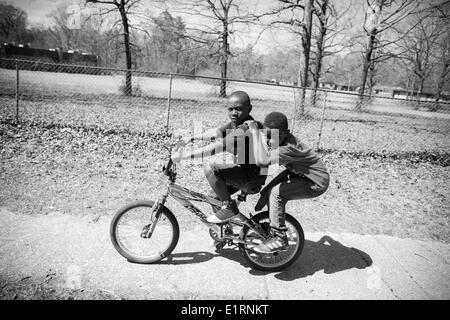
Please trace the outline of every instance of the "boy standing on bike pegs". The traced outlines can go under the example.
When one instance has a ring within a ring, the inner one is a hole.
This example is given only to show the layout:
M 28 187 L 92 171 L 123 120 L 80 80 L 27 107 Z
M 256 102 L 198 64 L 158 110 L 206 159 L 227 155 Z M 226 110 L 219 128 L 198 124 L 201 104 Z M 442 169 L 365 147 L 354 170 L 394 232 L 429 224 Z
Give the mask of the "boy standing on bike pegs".
M 270 225 L 273 236 L 256 247 L 255 251 L 268 253 L 286 248 L 288 244 L 286 233 L 287 229 L 285 225 L 285 210 L 286 204 L 289 200 L 306 199 L 320 196 L 326 191 L 329 185 L 329 175 L 324 164 L 314 151 L 301 142 L 298 138 L 291 134 L 288 128 L 288 120 L 282 112 L 271 112 L 264 119 L 266 138 L 265 140 L 257 124 L 248 120 L 249 130 L 254 140 L 253 146 L 257 166 L 264 167 L 274 164 L 278 164 L 285 169 L 272 179 L 261 192 L 261 196 L 255 208 L 256 212 L 260 210 L 267 204 L 269 209 Z M 264 147 L 266 143 L 268 152 Z
M 255 121 L 250 114 L 252 107 L 248 94 L 242 91 L 234 91 L 228 98 L 226 106 L 230 122 L 218 128 L 211 129 L 198 136 L 187 136 L 181 139 L 184 145 L 195 140 L 211 141 L 222 138 L 222 140 L 210 144 L 202 148 L 191 150 L 185 150 L 181 153 L 176 151 L 172 156 L 172 159 L 175 163 L 185 159 L 201 158 L 211 156 L 217 153 L 226 151 L 234 155 L 234 164 L 212 163 L 206 163 L 204 169 L 205 175 L 212 189 L 209 195 L 213 197 L 217 197 L 223 204 L 220 210 L 216 211 L 214 215 L 208 217 L 208 221 L 212 223 L 218 223 L 225 222 L 239 215 L 239 211 L 235 202 L 231 199 L 231 195 L 236 192 L 244 189 L 263 185 L 266 176 L 260 175 L 260 168 L 255 164 L 255 160 L 252 156 L 252 152 L 254 148 L 250 146 L 250 134 L 246 121 L 251 121 L 257 128 L 262 128 L 262 125 Z

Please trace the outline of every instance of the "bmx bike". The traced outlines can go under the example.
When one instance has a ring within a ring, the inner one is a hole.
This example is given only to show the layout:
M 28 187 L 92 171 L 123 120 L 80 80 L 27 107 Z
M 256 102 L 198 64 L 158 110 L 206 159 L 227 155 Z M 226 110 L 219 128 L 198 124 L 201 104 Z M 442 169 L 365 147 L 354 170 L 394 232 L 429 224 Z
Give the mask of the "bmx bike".
M 253 249 L 271 236 L 269 215 L 268 211 L 262 211 L 248 217 L 241 213 L 239 217 L 226 222 L 217 224 L 208 222 L 206 215 L 193 205 L 191 201 L 206 202 L 218 209 L 223 204 L 218 199 L 193 191 L 176 184 L 176 165 L 172 160 L 169 153 L 169 158 L 162 170 L 167 177 L 167 185 L 164 192 L 157 201 L 143 200 L 128 204 L 121 208 L 113 217 L 110 227 L 110 238 L 116 250 L 130 262 L 148 264 L 157 262 L 170 255 L 178 243 L 180 231 L 178 222 L 175 216 L 165 205 L 167 199 L 169 195 L 200 219 L 209 229 L 209 234 L 214 241 L 217 252 L 227 245 L 231 247 L 237 246 L 243 257 L 252 268 L 263 271 L 275 272 L 283 270 L 295 262 L 300 256 L 304 246 L 304 233 L 300 224 L 294 217 L 286 213 L 286 226 L 289 246 L 283 250 L 270 253 L 261 253 Z M 241 202 L 245 201 L 248 194 L 257 194 L 261 188 L 261 184 L 256 187 L 244 188 L 234 200 L 238 206 Z M 175 149 L 179 148 L 181 142 L 177 142 Z M 237 228 L 241 232 L 233 232 Z

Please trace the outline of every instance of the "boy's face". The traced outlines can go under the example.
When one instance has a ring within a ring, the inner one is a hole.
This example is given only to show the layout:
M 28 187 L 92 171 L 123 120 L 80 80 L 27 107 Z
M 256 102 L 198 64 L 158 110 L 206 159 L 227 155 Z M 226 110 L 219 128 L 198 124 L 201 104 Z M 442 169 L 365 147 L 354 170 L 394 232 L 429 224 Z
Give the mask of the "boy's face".
M 237 96 L 231 96 L 228 98 L 227 107 L 228 115 L 231 121 L 234 125 L 238 125 L 242 124 L 245 119 L 249 116 L 250 110 L 250 106 L 241 98 Z

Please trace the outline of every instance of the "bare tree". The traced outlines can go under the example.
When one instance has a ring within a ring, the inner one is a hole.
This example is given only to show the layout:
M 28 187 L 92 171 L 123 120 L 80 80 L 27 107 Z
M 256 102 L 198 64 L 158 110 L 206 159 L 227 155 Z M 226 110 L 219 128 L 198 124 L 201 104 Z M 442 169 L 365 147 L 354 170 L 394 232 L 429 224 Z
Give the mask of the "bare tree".
M 439 104 L 444 86 L 450 72 L 450 16 L 449 12 L 450 10 L 450 6 L 448 5 L 443 8 L 438 8 L 439 13 L 438 18 L 442 27 L 441 35 L 437 43 L 439 47 L 436 56 L 440 66 L 441 70 L 438 77 L 435 95 L 435 99 L 436 103 L 432 109 L 432 111 L 437 111 L 439 108 Z
M 272 26 L 283 26 L 287 27 L 288 31 L 299 37 L 301 44 L 302 52 L 300 60 L 300 66 L 298 72 L 298 78 L 301 88 L 299 93 L 300 95 L 299 106 L 296 102 L 296 117 L 302 117 L 305 112 L 305 102 L 306 92 L 305 87 L 309 86 L 310 57 L 311 51 L 311 42 L 312 26 L 314 6 L 314 0 L 305 0 L 301 2 L 298 0 L 278 0 L 280 6 L 270 14 L 277 15 L 277 17 L 271 23 Z
M 101 58 L 103 64 L 107 64 L 112 60 L 111 56 L 118 53 L 113 49 L 114 43 L 121 34 L 111 23 L 106 16 L 99 15 L 98 11 L 80 7 L 80 13 L 79 25 L 77 29 L 69 28 L 68 23 L 70 20 L 71 15 L 68 11 L 68 3 L 61 3 L 48 16 L 52 24 L 46 29 L 41 30 L 41 34 L 37 35 L 39 42 L 46 44 L 45 48 L 54 47 L 64 50 L 78 50 L 96 55 Z
M 314 87 L 315 91 L 319 86 L 320 75 L 322 67 L 322 60 L 324 56 L 325 52 L 325 47 L 324 49 L 325 42 L 325 38 L 327 34 L 329 25 L 330 14 L 328 13 L 334 9 L 329 7 L 329 0 L 316 0 L 315 3 L 316 7 L 315 14 L 318 19 L 318 31 L 315 37 L 316 47 L 314 69 L 312 73 L 314 83 Z M 316 94 L 314 92 L 313 105 L 315 105 L 315 98 Z
M 323 59 L 341 51 L 346 48 L 350 47 L 353 43 L 343 35 L 346 28 L 348 28 L 348 23 L 349 19 L 343 19 L 348 12 L 352 5 L 340 9 L 339 13 L 331 0 L 315 0 L 313 13 L 316 18 L 313 25 L 311 53 L 312 60 L 310 64 L 314 90 L 312 96 L 312 104 L 316 106 L 316 99 L 317 91 L 323 71 Z M 323 72 L 325 73 L 329 72 L 333 67 L 332 65 Z
M 226 81 L 229 71 L 229 61 L 233 54 L 230 49 L 230 43 L 233 37 L 243 25 L 247 25 L 257 20 L 258 16 L 249 8 L 244 0 L 190 0 L 186 1 L 174 1 L 177 3 L 175 11 L 182 12 L 191 16 L 195 16 L 198 22 L 187 27 L 191 38 L 213 50 L 211 54 L 218 58 L 221 79 L 219 91 L 220 97 L 226 97 Z
M 136 6 L 141 0 L 114 0 L 110 1 L 92 0 L 86 0 L 87 3 L 105 4 L 114 6 L 114 8 L 106 12 L 108 13 L 116 9 L 120 14 L 121 20 L 123 28 L 123 35 L 125 51 L 126 61 L 126 67 L 127 71 L 125 75 L 125 86 L 124 95 L 132 95 L 132 57 L 130 39 L 130 25 L 128 16 L 132 7 Z
M 5 2 L 0 2 L 0 36 L 2 36 L 5 41 L 10 41 L 11 36 L 14 34 L 16 40 L 21 40 L 17 38 L 25 31 L 26 27 L 27 19 L 27 15 L 25 11 L 19 8 Z
M 404 25 L 397 28 L 397 33 L 403 34 L 405 29 L 412 25 L 415 27 L 395 44 L 397 51 L 396 56 L 409 75 L 407 88 L 411 88 L 412 94 L 416 93 L 418 100 L 424 91 L 424 85 L 433 73 L 436 81 L 435 100 L 439 101 L 446 78 L 449 71 L 449 13 L 449 2 L 436 5 L 424 8 L 406 19 Z
M 420 15 L 413 18 L 418 21 L 418 24 L 414 31 L 402 39 L 401 43 L 397 45 L 403 50 L 398 56 L 402 59 L 411 70 L 419 81 L 418 86 L 417 96 L 419 96 L 423 93 L 424 83 L 430 74 L 433 68 L 432 61 L 432 57 L 436 54 L 438 38 L 440 37 L 442 30 L 441 26 L 436 23 L 435 19 L 424 17 Z
M 360 100 L 356 107 L 359 111 L 363 104 L 365 91 L 369 72 L 373 75 L 375 71 L 375 64 L 383 59 L 386 59 L 386 55 L 381 54 L 381 50 L 387 46 L 399 40 L 398 39 L 382 42 L 382 35 L 389 31 L 408 16 L 421 4 L 421 1 L 405 0 L 367 0 L 367 10 L 365 14 L 364 25 L 364 31 L 367 37 L 367 45 L 364 51 L 363 64 L 360 89 L 359 88 Z M 374 52 L 378 53 L 375 57 Z

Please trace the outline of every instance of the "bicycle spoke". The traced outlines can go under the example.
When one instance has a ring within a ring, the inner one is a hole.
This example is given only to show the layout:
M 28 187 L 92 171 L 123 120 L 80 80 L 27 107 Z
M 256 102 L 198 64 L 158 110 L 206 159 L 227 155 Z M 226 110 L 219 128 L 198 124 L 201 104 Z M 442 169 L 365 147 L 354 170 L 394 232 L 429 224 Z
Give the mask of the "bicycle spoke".
M 116 227 L 117 239 L 121 246 L 132 255 L 144 258 L 159 255 L 163 252 L 170 246 L 173 236 L 173 227 L 163 213 L 155 226 L 152 234 L 150 238 L 145 238 L 141 236 L 145 226 L 151 225 L 151 208 L 138 207 L 129 210 L 122 216 Z
M 269 267 L 273 268 L 283 264 L 294 256 L 296 252 L 299 245 L 300 238 L 294 226 L 293 226 L 286 220 L 286 225 L 288 229 L 287 233 L 288 239 L 288 246 L 287 250 L 281 250 L 276 252 L 270 253 L 263 253 L 254 251 L 254 247 L 262 243 L 264 239 L 263 237 L 251 230 L 250 230 L 245 239 L 245 240 L 249 242 L 246 246 L 245 250 L 249 259 L 258 265 Z M 260 224 L 269 222 L 268 218 L 263 220 L 259 221 Z

